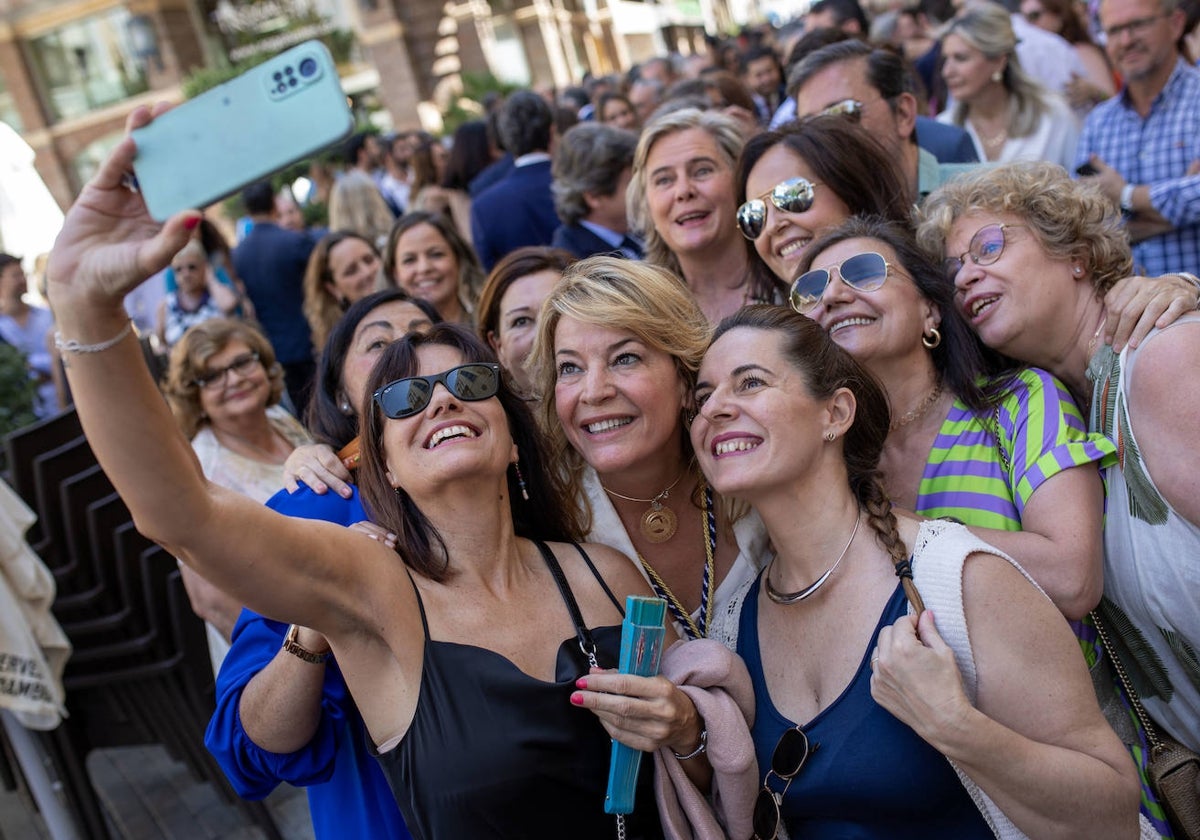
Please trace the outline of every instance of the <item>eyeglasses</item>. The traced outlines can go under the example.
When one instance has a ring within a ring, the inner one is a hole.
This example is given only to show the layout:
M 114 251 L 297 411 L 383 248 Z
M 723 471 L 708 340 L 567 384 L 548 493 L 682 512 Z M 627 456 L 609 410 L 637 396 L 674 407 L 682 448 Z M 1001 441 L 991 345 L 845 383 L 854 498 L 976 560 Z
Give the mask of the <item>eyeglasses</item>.
M 1005 230 L 1028 227 L 1020 224 L 1014 225 L 997 223 L 984 226 L 975 233 L 969 242 L 967 251 L 956 257 L 947 257 L 942 264 L 948 280 L 954 281 L 963 268 L 968 255 L 976 265 L 992 265 L 1001 257 L 1007 242 Z
M 199 375 L 193 381 L 200 389 L 213 390 L 224 387 L 227 383 L 229 373 L 234 372 L 243 377 L 249 375 L 260 360 L 258 352 L 250 352 L 237 357 L 228 365 L 222 368 Z
M 785 731 L 781 736 L 772 755 L 771 764 L 755 802 L 752 820 L 753 832 L 752 840 L 776 840 L 781 822 L 780 806 L 794 778 L 798 775 L 808 759 L 820 747 L 816 742 L 811 744 L 801 727 L 797 726 Z M 769 781 L 772 774 L 786 782 L 783 791 L 777 794 L 769 788 Z
M 737 224 L 743 236 L 752 241 L 760 237 L 765 227 L 767 208 L 764 200 L 768 198 L 781 211 L 792 213 L 802 213 L 811 208 L 815 198 L 815 186 L 820 185 L 801 176 L 783 181 L 770 190 L 758 197 L 747 201 L 740 206 L 737 212 Z
M 842 116 L 847 118 L 853 122 L 861 122 L 862 116 L 865 106 L 863 102 L 855 99 L 846 99 L 828 106 L 820 112 L 821 115 Z
M 854 289 L 865 292 L 872 292 L 882 287 L 885 283 L 890 265 L 881 254 L 874 252 L 865 252 L 847 258 L 840 265 L 808 271 L 798 277 L 792 284 L 789 295 L 790 304 L 795 311 L 802 314 L 806 313 L 816 306 L 832 278 L 832 272 L 836 270 L 842 282 Z
M 1125 34 L 1135 37 L 1139 37 L 1146 34 L 1150 28 L 1156 21 L 1171 16 L 1168 14 L 1160 14 L 1137 19 L 1123 24 L 1110 27 L 1103 30 L 1108 40 L 1115 40 Z
M 480 401 L 494 396 L 498 393 L 500 382 L 500 365 L 493 363 L 468 363 L 434 375 L 410 377 L 396 380 L 380 388 L 374 393 L 373 398 L 385 415 L 393 420 L 410 417 L 424 410 L 431 400 L 435 386 L 440 382 L 454 396 L 465 401 Z

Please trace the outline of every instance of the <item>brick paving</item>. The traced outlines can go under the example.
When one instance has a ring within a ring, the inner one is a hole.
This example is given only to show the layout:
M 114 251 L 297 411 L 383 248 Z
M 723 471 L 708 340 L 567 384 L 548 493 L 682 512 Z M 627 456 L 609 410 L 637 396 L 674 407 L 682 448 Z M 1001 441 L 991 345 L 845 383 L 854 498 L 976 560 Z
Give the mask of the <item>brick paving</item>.
M 263 840 L 264 834 L 233 805 L 222 800 L 212 786 L 195 781 L 184 765 L 172 760 L 160 745 L 93 750 L 86 764 L 110 822 L 110 831 L 115 840 Z M 49 840 L 49 835 L 27 792 L 22 788 L 14 792 L 0 790 L 0 838 L 16 840 Z M 282 785 L 266 802 L 285 840 L 314 840 L 304 791 Z

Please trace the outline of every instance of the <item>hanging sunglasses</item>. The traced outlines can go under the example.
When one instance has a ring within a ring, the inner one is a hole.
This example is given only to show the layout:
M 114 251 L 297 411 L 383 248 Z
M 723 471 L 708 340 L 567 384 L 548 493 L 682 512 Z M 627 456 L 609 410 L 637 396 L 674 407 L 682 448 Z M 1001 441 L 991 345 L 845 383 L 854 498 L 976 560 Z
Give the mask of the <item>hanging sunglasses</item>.
M 963 267 L 968 256 L 977 265 L 992 265 L 1000 258 L 1007 244 L 1005 230 L 1028 227 L 1022 224 L 1005 224 L 997 223 L 987 225 L 979 229 L 970 240 L 967 251 L 957 257 L 947 257 L 943 263 L 944 271 L 949 280 L 953 282 Z
M 838 266 L 811 270 L 799 276 L 792 284 L 789 295 L 789 302 L 796 312 L 805 314 L 816 306 L 832 278 L 832 273 L 835 269 L 841 280 L 856 291 L 872 292 L 882 287 L 887 278 L 890 265 L 880 253 L 866 252 L 849 257 Z
M 810 742 L 801 727 L 797 726 L 784 731 L 772 755 L 771 764 L 755 802 L 752 819 L 753 833 L 751 840 L 773 840 L 777 837 L 782 819 L 780 810 L 781 804 L 793 780 L 800 772 L 810 756 L 819 748 L 819 744 Z M 769 782 L 772 775 L 785 781 L 783 792 L 776 793 L 770 789 Z
M 430 402 L 435 386 L 440 383 L 454 396 L 465 401 L 480 401 L 494 396 L 498 393 L 500 382 L 500 365 L 493 363 L 468 363 L 434 375 L 411 377 L 396 380 L 380 388 L 374 393 L 373 398 L 385 415 L 393 420 L 410 417 L 424 410 Z
M 746 201 L 737 210 L 737 224 L 743 236 L 752 241 L 761 236 L 765 226 L 767 210 L 765 201 L 768 197 L 777 209 L 791 213 L 802 213 L 811 208 L 815 198 L 815 187 L 820 184 L 801 177 L 795 177 L 779 183 L 772 189 L 757 198 Z
M 823 115 L 843 116 L 856 123 L 861 122 L 863 111 L 865 107 L 861 101 L 853 99 L 846 99 L 828 106 L 819 113 Z

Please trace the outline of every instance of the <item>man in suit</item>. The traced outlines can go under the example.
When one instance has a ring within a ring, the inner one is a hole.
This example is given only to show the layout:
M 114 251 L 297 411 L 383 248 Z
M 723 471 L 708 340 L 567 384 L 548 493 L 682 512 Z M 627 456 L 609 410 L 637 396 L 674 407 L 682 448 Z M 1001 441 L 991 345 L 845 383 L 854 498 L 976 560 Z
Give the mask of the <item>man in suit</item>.
M 567 131 L 557 142 L 552 167 L 552 187 L 555 209 L 562 224 L 554 233 L 551 245 L 568 251 L 581 259 L 597 254 L 612 254 L 639 260 L 643 254 L 641 243 L 629 235 L 626 211 L 626 196 L 637 139 L 636 135 L 609 125 L 594 123 L 581 123 Z
M 932 120 L 920 121 L 912 74 L 899 55 L 856 40 L 847 40 L 823 47 L 811 53 L 795 66 L 788 83 L 797 103 L 797 116 L 804 116 L 825 112 L 840 113 L 857 121 L 882 144 L 899 166 L 902 177 L 909 186 L 914 204 L 950 177 L 978 163 L 947 163 L 924 144 L 932 141 L 946 153 L 958 146 L 951 134 L 931 127 L 955 129 L 969 149 L 972 145 L 966 133 L 954 126 L 940 125 Z
M 315 244 L 308 234 L 284 229 L 277 224 L 273 189 L 269 182 L 259 182 L 246 187 L 242 194 L 243 202 L 253 225 L 243 241 L 233 251 L 233 264 L 253 305 L 258 320 L 267 336 L 284 371 L 287 390 L 299 414 L 303 416 L 315 371 L 315 364 L 310 329 L 303 312 L 303 280 L 308 260 Z
M 518 91 L 510 96 L 501 107 L 497 126 L 503 146 L 513 157 L 513 168 L 507 175 L 480 193 L 472 202 L 471 225 L 474 248 L 484 269 L 489 272 L 499 259 L 517 248 L 530 245 L 548 245 L 558 224 L 551 192 L 551 147 L 553 136 L 554 115 L 546 101 L 532 91 Z

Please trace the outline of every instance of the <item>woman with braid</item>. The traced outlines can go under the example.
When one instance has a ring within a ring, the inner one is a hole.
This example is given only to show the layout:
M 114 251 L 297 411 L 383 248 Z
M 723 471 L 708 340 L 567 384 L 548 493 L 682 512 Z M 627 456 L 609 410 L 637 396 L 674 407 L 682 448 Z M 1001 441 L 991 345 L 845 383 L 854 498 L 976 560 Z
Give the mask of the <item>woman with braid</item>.
M 763 520 L 776 554 L 745 594 L 734 646 L 746 661 L 754 682 L 756 714 L 752 732 L 764 784 L 754 809 L 754 836 L 774 839 L 783 824 L 791 837 L 921 838 L 1052 837 L 1127 838 L 1137 836 L 1139 789 L 1135 766 L 1099 710 L 1087 672 L 1069 628 L 1052 602 L 1012 560 L 956 523 L 919 520 L 890 506 L 877 467 L 891 419 L 886 396 L 871 375 L 810 319 L 780 307 L 752 305 L 721 322 L 699 371 L 691 436 L 699 464 L 716 492 L 750 502 Z

